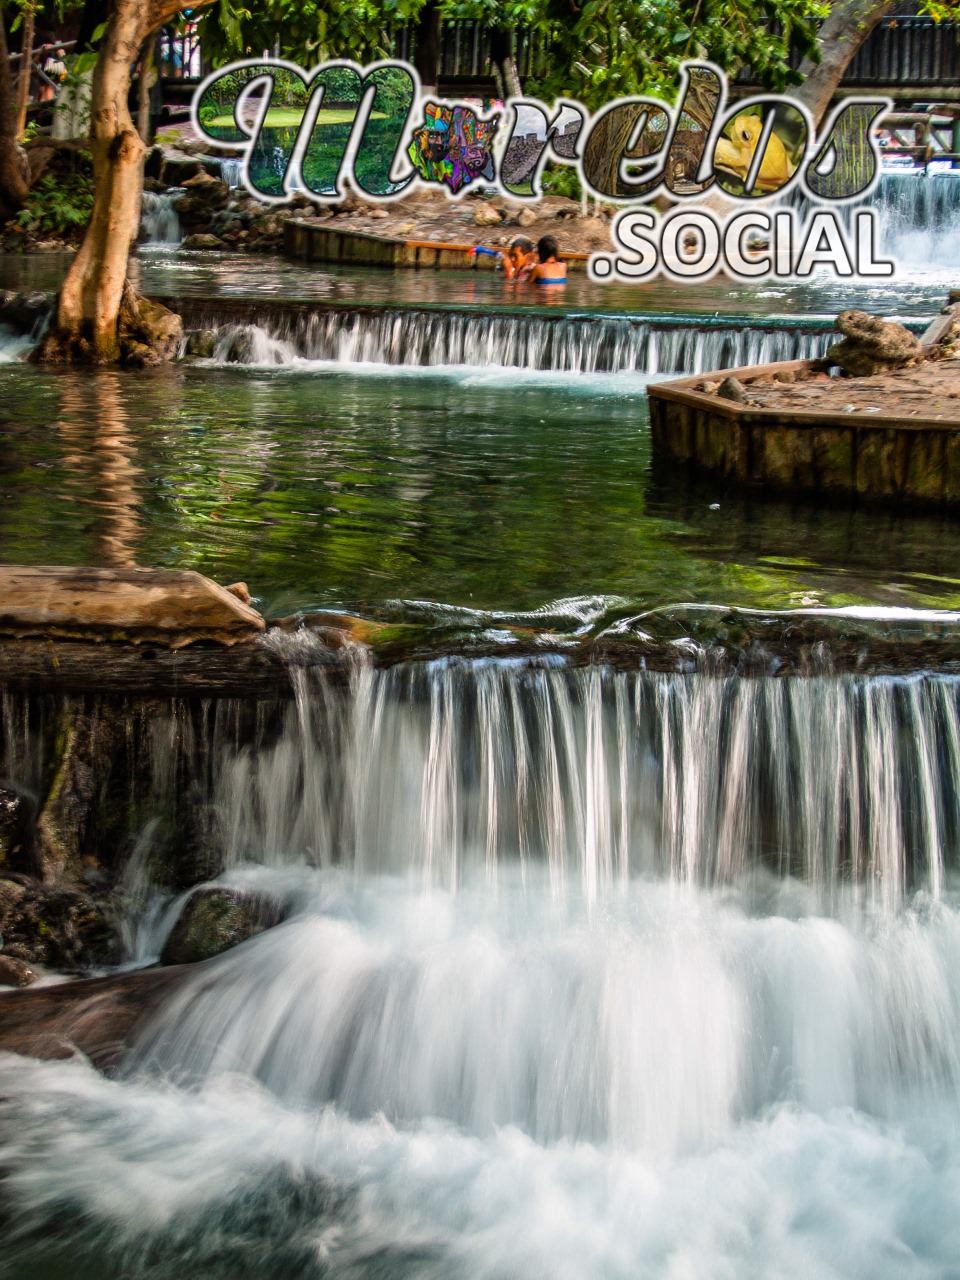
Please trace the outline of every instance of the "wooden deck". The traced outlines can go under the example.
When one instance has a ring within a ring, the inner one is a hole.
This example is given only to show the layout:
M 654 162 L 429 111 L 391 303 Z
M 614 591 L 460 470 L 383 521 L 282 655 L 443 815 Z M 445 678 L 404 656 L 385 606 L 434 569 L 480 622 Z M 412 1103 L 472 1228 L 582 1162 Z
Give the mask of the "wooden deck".
M 881 377 L 808 381 L 822 367 L 815 361 L 794 361 L 707 373 L 648 387 L 653 447 L 661 457 L 746 488 L 819 497 L 960 509 L 960 361 L 929 363 Z M 716 395 L 717 383 L 734 376 L 748 395 L 743 404 Z
M 486 254 L 473 254 L 471 244 L 424 241 L 383 236 L 358 231 L 339 229 L 328 221 L 320 222 L 313 219 L 288 219 L 284 225 L 284 250 L 287 256 L 305 261 L 426 270 L 445 269 L 493 271 L 498 260 Z M 571 271 L 584 271 L 589 257 L 586 253 L 563 252 L 563 257 Z

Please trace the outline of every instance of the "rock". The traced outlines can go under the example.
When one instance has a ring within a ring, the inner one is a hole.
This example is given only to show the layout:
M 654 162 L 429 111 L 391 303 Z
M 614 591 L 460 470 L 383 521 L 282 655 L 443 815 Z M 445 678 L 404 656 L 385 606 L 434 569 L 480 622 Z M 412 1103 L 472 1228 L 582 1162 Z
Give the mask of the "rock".
M 166 999 L 173 995 L 193 971 L 177 967 L 155 968 L 62 984 L 37 986 L 26 992 L 6 992 L 0 995 L 0 1050 L 43 1059 L 71 1058 L 79 1051 L 101 1069 L 114 1065 L 133 1044 L 138 1034 Z
M 328 206 L 335 215 L 344 214 L 356 212 L 363 207 L 363 203 L 354 191 L 348 191 L 343 199 Z
M 284 913 L 274 900 L 258 895 L 218 886 L 196 888 L 188 899 L 163 949 L 160 962 L 165 965 L 191 963 L 213 957 L 280 922 Z
M 389 214 L 387 210 L 379 207 L 376 207 L 369 210 L 368 215 L 371 219 L 383 220 L 388 218 Z
M 903 367 L 921 356 L 921 345 L 918 339 L 902 325 L 855 310 L 846 310 L 837 317 L 836 325 L 845 338 L 828 349 L 827 357 L 831 363 L 839 365 L 849 376 L 872 376 Z
M 167 189 L 161 181 L 157 178 L 147 177 L 144 181 L 144 191 L 156 194 L 163 194 Z
M 175 649 L 200 640 L 228 644 L 251 639 L 264 629 L 264 618 L 215 583 L 193 571 L 137 569 L 107 569 L 0 566 L 0 634 L 51 638 L 117 640 L 135 643 L 161 643 Z
M 229 336 L 224 354 L 225 361 L 241 364 L 254 363 L 254 348 L 255 336 L 253 328 L 248 326 L 237 330 Z
M 145 189 L 152 189 L 147 187 L 147 182 L 159 182 L 162 176 L 164 163 L 164 152 L 160 146 L 154 146 L 145 157 L 144 164 Z
M 538 215 L 532 208 L 526 207 L 518 213 L 516 220 L 517 225 L 523 227 L 527 227 L 532 225 L 538 221 Z
M 50 299 L 42 292 L 24 292 L 0 291 L 0 324 L 8 326 L 18 333 L 27 334 L 31 333 L 50 310 Z
M 188 334 L 185 350 L 186 355 L 205 359 L 212 358 L 216 344 L 216 332 L 211 329 L 194 330 Z
M 7 986 L 21 988 L 28 986 L 37 980 L 38 975 L 22 960 L 0 953 L 0 986 Z
M 947 300 L 948 304 L 960 303 L 960 289 L 951 289 L 948 293 Z
M 207 233 L 197 233 L 187 236 L 179 247 L 184 250 L 197 251 L 201 250 L 228 251 L 230 247 L 220 237 Z
M 728 376 L 720 383 L 716 393 L 718 396 L 734 402 L 742 403 L 746 402 L 747 398 L 744 388 L 740 382 L 732 376 Z
M 23 878 L 17 887 L 21 892 L 12 895 L 6 887 L 12 882 L 0 881 L 0 932 L 3 938 L 3 957 L 27 964 L 39 964 L 63 971 L 80 971 L 116 961 L 119 957 L 119 937 L 112 921 L 101 906 L 83 891 L 70 887 L 45 885 Z
M 226 586 L 225 590 L 229 592 L 246 605 L 250 605 L 252 598 L 247 585 L 245 582 L 238 582 Z
M 180 187 L 202 171 L 199 161 L 189 156 L 167 153 L 163 157 L 162 166 L 158 175 L 167 186 Z
M 140 369 L 148 367 L 156 362 L 153 358 L 153 354 L 149 345 L 135 339 L 128 339 L 123 346 L 122 363 L 124 367 L 131 369 Z
M 183 181 L 180 185 L 192 194 L 202 193 L 205 198 L 215 195 L 218 199 L 223 194 L 229 199 L 230 187 L 220 179 L 201 169 L 195 175 Z
M 119 314 L 118 333 L 122 363 L 137 367 L 162 363 L 175 357 L 178 353 L 183 329 L 181 317 L 159 303 L 138 296 L 128 281 L 125 286 Z
M 493 206 L 484 205 L 475 212 L 474 217 L 474 221 L 477 226 L 492 226 L 499 225 L 502 220 L 501 212 Z

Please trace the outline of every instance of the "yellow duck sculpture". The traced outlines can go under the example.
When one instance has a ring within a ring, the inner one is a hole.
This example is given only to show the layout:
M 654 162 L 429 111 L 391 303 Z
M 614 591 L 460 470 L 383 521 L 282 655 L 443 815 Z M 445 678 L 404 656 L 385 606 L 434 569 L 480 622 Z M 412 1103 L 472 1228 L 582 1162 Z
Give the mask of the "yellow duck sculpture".
M 734 123 L 732 141 L 722 137 L 717 142 L 715 153 L 715 166 L 733 173 L 745 183 L 764 127 L 760 116 L 752 115 L 738 118 Z M 776 133 L 772 132 L 767 143 L 754 188 L 761 191 L 774 191 L 783 185 L 793 176 L 796 166 L 791 163 L 783 143 Z

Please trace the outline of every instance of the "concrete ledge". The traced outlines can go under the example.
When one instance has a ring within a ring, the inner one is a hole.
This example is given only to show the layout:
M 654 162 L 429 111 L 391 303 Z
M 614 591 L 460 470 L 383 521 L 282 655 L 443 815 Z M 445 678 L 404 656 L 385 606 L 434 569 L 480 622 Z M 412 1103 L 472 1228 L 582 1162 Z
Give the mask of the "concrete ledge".
M 773 409 L 739 404 L 698 389 L 701 384 L 733 376 L 749 390 L 750 381 L 814 372 L 816 361 L 791 361 L 710 373 L 649 386 L 648 390 L 653 448 L 664 458 L 750 488 L 826 497 L 921 505 L 960 507 L 960 420 L 918 415 L 909 417 L 882 408 L 870 415 L 785 407 Z
M 474 245 L 409 240 L 338 228 L 329 221 L 288 219 L 284 224 L 284 251 L 287 256 L 307 261 L 413 269 L 453 269 L 483 271 L 495 271 L 496 259 L 488 255 L 470 253 Z M 589 255 L 582 253 L 563 253 L 571 271 L 585 271 Z
M 235 594 L 195 572 L 145 569 L 108 569 L 37 566 L 0 566 L 0 635 L 16 637 L 65 638 L 79 640 L 121 640 L 134 644 L 146 642 L 176 649 L 202 640 L 228 646 L 255 637 L 266 628 L 263 617 Z

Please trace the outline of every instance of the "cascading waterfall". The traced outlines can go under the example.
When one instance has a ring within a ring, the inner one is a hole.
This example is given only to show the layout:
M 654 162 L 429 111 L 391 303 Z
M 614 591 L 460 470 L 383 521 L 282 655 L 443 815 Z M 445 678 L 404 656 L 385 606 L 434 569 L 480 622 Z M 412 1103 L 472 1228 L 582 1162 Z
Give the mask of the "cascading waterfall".
M 929 172 L 919 169 L 889 169 L 881 173 L 877 186 L 866 201 L 854 201 L 839 208 L 849 227 L 853 215 L 859 208 L 876 209 L 878 216 L 878 248 L 882 254 L 891 256 L 898 264 L 898 276 L 909 278 L 910 272 L 950 268 L 960 233 L 960 170 L 933 167 Z M 811 212 L 813 205 L 807 198 L 795 190 L 784 199 L 803 214 Z
M 141 243 L 145 245 L 174 247 L 179 244 L 183 238 L 178 215 L 173 203 L 183 192 L 179 188 L 163 193 L 144 192 L 142 197 L 141 216 Z
M 735 883 L 759 869 L 777 878 L 794 877 L 827 906 L 850 885 L 876 908 L 893 909 L 917 889 L 938 897 L 960 850 L 960 681 L 955 677 L 792 676 L 776 678 L 652 673 L 566 667 L 561 661 L 445 660 L 380 669 L 360 664 L 347 685 L 306 668 L 296 668 L 297 697 L 254 721 L 244 703 L 218 700 L 199 723 L 187 704 L 149 723 L 152 811 L 159 815 L 193 804 L 213 868 L 255 863 L 279 869 L 301 863 L 367 877 L 411 875 L 426 888 L 450 890 L 479 875 L 491 885 L 514 868 L 541 868 L 556 897 L 569 891 L 594 904 L 639 876 L 693 886 Z M 31 794 L 39 788 L 44 743 L 51 733 L 8 697 L 4 705 L 4 773 Z
M 243 166 L 243 162 L 238 159 L 224 158 L 220 160 L 221 180 L 225 183 L 232 189 L 236 189 L 240 186 Z
M 17 360 L 33 347 L 35 340 L 32 336 L 15 333 L 5 326 L 0 326 L 0 364 L 6 363 Z
M 945 676 L 742 677 L 567 667 L 561 660 L 451 660 L 376 668 L 357 660 L 345 682 L 300 665 L 289 704 L 181 703 L 127 725 L 128 751 L 146 728 L 151 791 L 162 814 L 193 805 L 224 883 L 281 899 L 286 921 L 195 971 L 148 1026 L 115 1080 L 100 1078 L 80 1061 L 31 1065 L 0 1055 L 0 1162 L 9 1212 L 1 1274 L 21 1275 L 39 1259 L 95 1265 L 99 1275 L 275 1276 L 485 1280 L 654 1274 L 915 1277 L 946 1273 L 955 1255 L 951 1192 L 960 1174 L 960 920 L 947 888 L 960 843 L 960 678 Z M 52 735 L 37 710 L 9 693 L 3 701 L 3 775 L 36 787 Z M 146 819 L 131 863 L 130 882 L 146 883 L 154 821 L 141 796 L 134 808 Z
M 687 373 L 823 355 L 832 338 L 829 322 L 818 325 L 703 321 L 691 323 L 679 317 L 659 320 L 616 316 L 558 317 L 504 313 L 469 314 L 437 310 L 328 307 L 293 316 L 277 313 L 248 324 L 221 323 L 215 358 L 221 362 L 282 365 L 306 360 L 358 365 L 505 367 L 572 373 L 622 372 L 657 373 Z M 203 323 L 217 323 L 217 317 L 207 317 Z
M 309 861 L 322 868 L 344 863 L 359 875 L 415 873 L 426 885 L 454 888 L 463 877 L 481 873 L 492 883 L 504 867 L 540 864 L 556 893 L 570 886 L 590 903 L 641 874 L 699 886 L 734 881 L 758 867 L 795 877 L 829 899 L 846 882 L 858 883 L 873 900 L 894 908 L 909 888 L 940 894 L 945 868 L 960 848 L 960 683 L 952 678 L 793 677 L 780 679 L 642 674 L 456 661 L 357 673 L 351 689 L 302 687 L 276 743 L 218 754 L 216 811 L 231 816 L 222 831 L 224 863 Z

